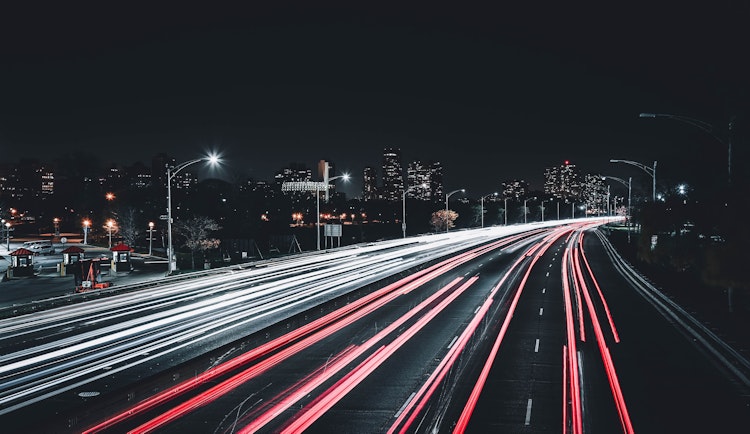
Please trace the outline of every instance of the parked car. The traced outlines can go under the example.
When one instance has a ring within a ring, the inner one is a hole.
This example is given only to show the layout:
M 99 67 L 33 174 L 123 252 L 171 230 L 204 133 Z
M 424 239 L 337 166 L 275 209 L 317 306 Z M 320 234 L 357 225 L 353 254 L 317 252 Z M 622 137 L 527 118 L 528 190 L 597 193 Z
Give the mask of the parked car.
M 52 241 L 46 240 L 42 240 L 40 241 L 31 242 L 26 248 L 32 252 L 36 255 L 42 254 L 45 255 L 55 254 L 55 249 Z

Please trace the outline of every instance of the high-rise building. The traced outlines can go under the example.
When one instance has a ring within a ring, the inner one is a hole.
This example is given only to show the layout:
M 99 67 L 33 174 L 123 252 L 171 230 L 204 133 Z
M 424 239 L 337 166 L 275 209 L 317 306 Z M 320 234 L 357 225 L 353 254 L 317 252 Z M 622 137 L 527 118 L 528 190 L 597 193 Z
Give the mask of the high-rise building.
M 563 164 L 558 167 L 546 168 L 544 175 L 545 179 L 544 188 L 544 193 L 555 197 L 559 199 L 568 200 L 570 199 L 575 200 L 580 198 L 581 192 L 581 187 L 579 177 L 575 165 L 566 160 Z
M 377 174 L 375 169 L 371 166 L 366 166 L 363 171 L 363 201 L 371 201 L 378 199 Z
M 440 162 L 431 162 L 429 166 L 429 188 L 427 200 L 440 201 L 443 199 L 444 192 L 443 177 L 443 167 Z
M 425 165 L 419 160 L 409 163 L 407 167 L 406 188 L 406 198 L 415 198 L 421 200 L 430 200 L 431 194 L 431 189 L 430 189 L 432 174 L 431 167 Z
M 529 191 L 528 182 L 521 180 L 516 179 L 504 182 L 501 184 L 502 188 L 502 196 L 503 198 L 519 200 L 527 195 L 528 191 Z
M 385 148 L 383 155 L 383 181 L 382 198 L 387 201 L 400 201 L 404 188 L 404 184 L 401 152 L 399 148 Z

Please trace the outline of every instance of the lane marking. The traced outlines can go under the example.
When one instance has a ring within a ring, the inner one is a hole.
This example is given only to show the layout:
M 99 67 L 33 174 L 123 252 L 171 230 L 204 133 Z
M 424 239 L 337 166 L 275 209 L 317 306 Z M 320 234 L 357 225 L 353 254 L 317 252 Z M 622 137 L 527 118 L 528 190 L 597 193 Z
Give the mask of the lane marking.
M 543 288 L 542 291 L 543 294 L 546 293 L 546 288 Z
M 540 308 L 539 313 L 540 317 L 543 313 L 543 308 Z
M 535 348 L 534 352 L 537 353 L 538 353 L 540 341 L 539 339 L 536 339 Z
M 451 349 L 453 345 L 454 345 L 458 338 L 458 336 L 454 336 L 454 337 L 450 343 L 449 344 L 447 348 L 447 349 Z
M 533 399 L 529 398 L 527 404 L 527 408 L 525 421 L 525 425 L 530 425 L 530 421 L 532 405 L 532 400 Z

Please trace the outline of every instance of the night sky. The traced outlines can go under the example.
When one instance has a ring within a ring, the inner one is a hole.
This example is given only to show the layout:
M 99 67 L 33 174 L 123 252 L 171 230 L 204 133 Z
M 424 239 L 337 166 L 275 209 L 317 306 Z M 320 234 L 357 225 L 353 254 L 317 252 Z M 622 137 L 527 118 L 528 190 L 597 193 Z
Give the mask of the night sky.
M 102 163 L 148 163 L 157 152 L 168 152 L 182 162 L 214 149 L 226 158 L 222 176 L 229 180 L 251 177 L 270 180 L 274 172 L 296 161 L 313 169 L 320 158 L 335 162 L 338 174 L 349 171 L 356 179 L 346 193 L 358 195 L 364 166 L 381 167 L 383 147 L 401 147 L 404 162 L 439 160 L 444 166 L 445 190 L 464 188 L 475 198 L 498 190 L 502 181 L 518 177 L 541 189 L 543 169 L 570 160 L 584 171 L 650 182 L 649 176 L 632 166 L 608 163 L 612 158 L 659 163 L 660 174 L 671 180 L 694 180 L 697 163 L 716 165 L 715 175 L 725 169 L 726 150 L 701 131 L 666 119 L 638 119 L 639 112 L 671 113 L 697 118 L 724 128 L 731 115 L 739 115 L 738 124 L 747 123 L 749 67 L 750 7 L 746 1 L 678 2 L 522 2 L 528 6 L 510 6 L 500 2 L 306 2 L 249 2 L 242 8 L 219 2 L 192 3 L 174 2 L 170 7 L 124 2 L 100 2 L 76 7 L 67 2 L 2 7 L 0 29 L 0 159 L 13 161 L 21 157 L 53 158 L 63 152 L 92 149 Z

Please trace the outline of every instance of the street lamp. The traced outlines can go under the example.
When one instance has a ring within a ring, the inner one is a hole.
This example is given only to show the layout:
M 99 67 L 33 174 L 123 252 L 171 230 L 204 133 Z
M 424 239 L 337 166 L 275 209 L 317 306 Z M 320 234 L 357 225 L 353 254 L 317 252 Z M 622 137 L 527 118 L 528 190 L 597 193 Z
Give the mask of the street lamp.
M 493 193 L 483 196 L 480 198 L 481 206 L 481 226 L 483 229 L 484 225 L 484 208 L 483 204 L 485 196 L 486 197 L 492 196 L 496 197 L 498 194 L 497 192 L 493 192 Z
M 507 226 L 507 218 L 508 214 L 507 203 L 508 198 L 506 196 L 504 199 L 504 225 Z
M 58 236 L 60 235 L 59 228 L 60 219 L 56 217 L 54 219 L 53 217 L 54 232 L 54 236 Z
M 320 250 L 320 190 L 321 184 L 325 184 L 326 192 L 328 191 L 328 182 L 333 181 L 340 178 L 347 182 L 349 178 L 349 174 L 345 174 L 337 176 L 331 177 L 324 176 L 325 182 L 321 183 L 321 182 L 316 183 L 316 215 L 317 221 L 316 225 L 317 243 L 317 250 Z M 326 167 L 325 169 L 327 174 L 328 167 L 326 162 Z
M 656 169 L 657 161 L 653 161 L 653 167 L 649 167 L 637 162 L 626 160 L 611 159 L 610 162 L 615 163 L 620 162 L 629 164 L 634 165 L 642 169 L 652 177 L 652 201 L 656 203 Z
M 84 237 L 83 244 L 86 245 L 87 245 L 87 234 L 88 234 L 91 223 L 91 221 L 87 219 L 86 218 L 83 222 Z
M 629 177 L 627 182 L 623 179 L 617 177 L 609 176 L 602 176 L 602 180 L 611 179 L 619 182 L 628 188 L 628 202 L 626 216 L 626 220 L 628 223 L 628 228 L 630 225 L 631 203 L 631 195 L 632 177 Z M 629 237 L 630 235 L 629 231 L 628 233 Z
M 445 210 L 446 212 L 445 216 L 446 226 L 446 233 L 448 233 L 449 229 L 448 209 L 449 197 L 455 193 L 460 192 L 465 192 L 465 189 L 458 189 L 446 194 L 446 200 L 445 202 L 446 206 Z
M 524 216 L 524 222 L 526 225 L 527 221 L 527 216 L 528 212 L 527 207 L 527 201 L 530 200 L 534 200 L 538 199 L 535 197 L 531 197 L 533 198 L 528 198 L 524 199 L 524 204 L 523 208 Z
M 149 229 L 148 228 L 149 236 L 149 256 L 152 256 L 152 246 L 153 236 L 152 236 L 154 229 L 155 224 L 154 222 L 150 222 L 148 223 Z
M 107 221 L 108 232 L 109 240 L 109 248 L 113 247 L 112 246 L 112 230 L 114 223 L 114 221 L 110 219 L 110 220 Z
M 702 130 L 710 135 L 720 143 L 727 147 L 727 180 L 728 184 L 731 184 L 731 160 L 732 152 L 731 133 L 734 125 L 735 117 L 731 117 L 728 124 L 728 128 L 725 139 L 719 136 L 714 132 L 714 126 L 707 122 L 686 116 L 658 113 L 640 113 L 638 117 L 645 118 L 651 118 L 662 117 L 671 119 L 692 125 Z
M 419 185 L 409 187 L 403 191 L 402 196 L 402 226 L 403 238 L 406 238 L 406 217 L 405 206 L 406 200 L 405 202 L 407 192 L 414 188 L 419 187 L 425 189 L 428 185 L 424 183 Z
M 6 234 L 6 249 L 9 253 L 10 250 L 9 247 L 10 233 L 11 223 L 9 222 L 5 222 Z
M 215 155 L 209 156 L 187 161 L 172 167 L 168 163 L 166 167 L 167 187 L 167 205 L 168 245 L 167 253 L 168 261 L 168 269 L 167 274 L 171 274 L 176 269 L 175 256 L 173 252 L 172 223 L 171 186 L 171 182 L 178 172 L 191 165 L 203 161 L 207 161 L 213 165 L 217 164 L 221 160 Z

